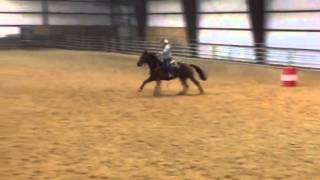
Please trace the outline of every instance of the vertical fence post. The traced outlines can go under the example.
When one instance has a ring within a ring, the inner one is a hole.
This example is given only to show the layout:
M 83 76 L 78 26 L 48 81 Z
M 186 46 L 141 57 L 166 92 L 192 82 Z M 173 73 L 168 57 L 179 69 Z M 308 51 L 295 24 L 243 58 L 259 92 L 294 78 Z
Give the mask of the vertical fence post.
M 232 60 L 234 60 L 232 56 L 232 51 L 231 47 L 227 47 L 227 53 L 228 55 L 227 56 Z
M 288 54 L 288 64 L 289 66 L 293 66 L 295 64 L 295 60 L 294 62 L 295 58 L 295 53 L 296 55 L 295 51 L 289 51 Z

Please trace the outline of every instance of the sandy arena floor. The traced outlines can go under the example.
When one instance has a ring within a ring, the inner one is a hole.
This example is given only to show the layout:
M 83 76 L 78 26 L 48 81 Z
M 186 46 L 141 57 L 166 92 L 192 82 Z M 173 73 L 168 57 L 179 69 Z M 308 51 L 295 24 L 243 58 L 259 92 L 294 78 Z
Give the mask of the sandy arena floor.
M 174 96 L 181 89 L 179 81 L 165 82 L 162 87 L 164 96 L 156 99 L 152 95 L 154 84 L 147 85 L 143 93 L 137 93 L 139 85 L 147 76 L 147 69 L 136 67 L 137 57 L 96 52 L 67 51 L 57 50 L 42 50 L 24 51 L 12 50 L 0 52 L 0 180 L 49 179 L 78 180 L 83 179 L 126 179 L 130 180 L 151 179 L 188 179 L 192 180 L 209 179 L 320 179 L 320 72 L 300 72 L 300 86 L 296 88 L 284 88 L 279 85 L 280 70 L 261 66 L 227 63 L 197 63 L 209 73 L 209 80 L 202 83 L 207 93 L 199 97 L 193 84 L 188 96 Z

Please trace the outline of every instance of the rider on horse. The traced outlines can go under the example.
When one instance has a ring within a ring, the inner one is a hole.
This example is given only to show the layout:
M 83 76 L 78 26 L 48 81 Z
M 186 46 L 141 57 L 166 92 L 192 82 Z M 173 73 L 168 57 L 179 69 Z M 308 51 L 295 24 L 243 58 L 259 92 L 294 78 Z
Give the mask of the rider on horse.
M 166 39 L 164 39 L 163 42 L 163 50 L 158 53 L 162 56 L 163 63 L 163 67 L 166 72 L 170 78 L 173 74 L 172 60 L 172 56 L 171 47 L 168 40 Z

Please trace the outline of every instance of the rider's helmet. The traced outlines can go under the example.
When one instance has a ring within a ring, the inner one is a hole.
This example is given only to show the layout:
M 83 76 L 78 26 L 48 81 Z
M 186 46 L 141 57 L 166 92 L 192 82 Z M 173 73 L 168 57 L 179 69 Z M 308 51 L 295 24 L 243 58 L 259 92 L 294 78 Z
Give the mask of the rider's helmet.
M 163 42 L 165 44 L 169 44 L 169 43 L 168 39 L 164 39 Z

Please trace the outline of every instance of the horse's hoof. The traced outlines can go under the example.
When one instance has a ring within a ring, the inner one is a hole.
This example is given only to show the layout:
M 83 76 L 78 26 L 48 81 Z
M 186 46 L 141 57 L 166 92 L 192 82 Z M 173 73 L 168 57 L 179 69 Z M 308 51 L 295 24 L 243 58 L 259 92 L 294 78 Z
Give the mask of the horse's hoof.
M 176 95 L 185 95 L 187 93 L 185 92 L 180 92 Z
M 139 89 L 138 92 L 141 93 L 142 91 L 142 89 Z
M 153 96 L 157 97 L 161 96 L 161 93 L 159 91 L 155 91 L 154 93 L 153 91 Z

